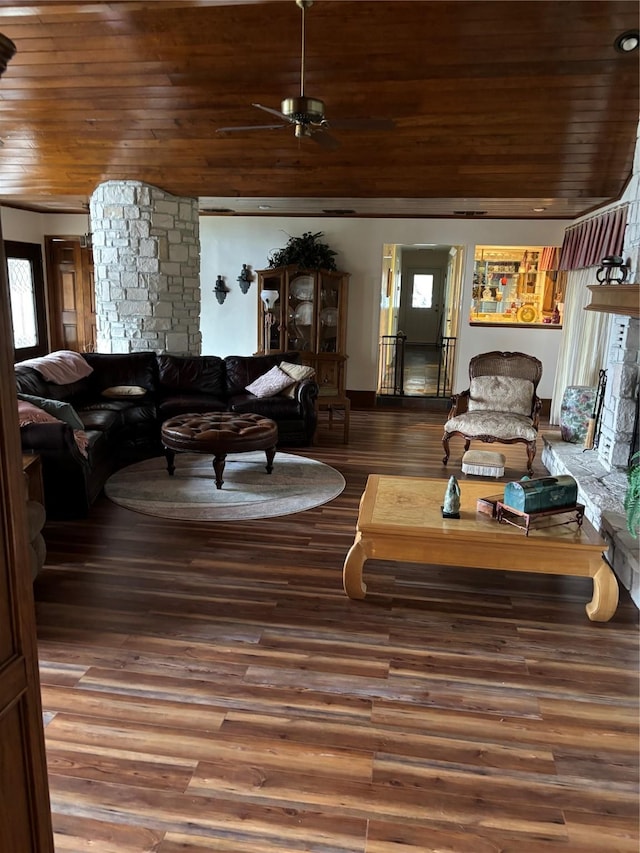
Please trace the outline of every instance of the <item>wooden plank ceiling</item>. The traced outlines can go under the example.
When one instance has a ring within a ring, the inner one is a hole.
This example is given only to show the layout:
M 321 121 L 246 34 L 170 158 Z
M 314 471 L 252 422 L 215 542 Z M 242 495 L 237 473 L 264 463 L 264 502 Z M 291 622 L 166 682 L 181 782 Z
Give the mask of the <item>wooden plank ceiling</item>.
M 619 197 L 631 173 L 638 121 L 638 50 L 627 55 L 614 50 L 615 37 L 638 26 L 637 0 L 554 0 L 429 2 L 317 0 L 306 14 L 305 95 L 323 99 L 336 148 L 325 147 L 313 139 L 295 139 L 294 128 L 217 134 L 217 127 L 279 123 L 275 117 L 252 106 L 255 102 L 279 110 L 282 99 L 300 94 L 302 13 L 293 0 L 263 2 L 188 0 L 181 2 L 34 2 L 5 0 L 0 9 L 0 31 L 18 47 L 0 84 L 0 202 L 40 210 L 81 211 L 96 185 L 105 180 L 140 179 L 174 194 L 199 198 L 201 208 L 243 213 L 316 215 L 328 210 L 354 210 L 354 215 L 534 217 L 574 217 Z M 389 119 L 390 128 L 370 128 L 360 120 Z

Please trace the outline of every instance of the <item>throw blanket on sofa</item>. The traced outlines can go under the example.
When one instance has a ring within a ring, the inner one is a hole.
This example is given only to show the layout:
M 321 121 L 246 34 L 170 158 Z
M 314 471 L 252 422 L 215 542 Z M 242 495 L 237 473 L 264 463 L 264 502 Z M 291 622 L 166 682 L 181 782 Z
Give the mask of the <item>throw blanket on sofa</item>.
M 94 370 L 81 355 L 73 351 L 61 350 L 42 357 L 30 359 L 20 362 L 21 366 L 29 367 L 39 372 L 45 380 L 58 385 L 70 384 L 91 374 Z

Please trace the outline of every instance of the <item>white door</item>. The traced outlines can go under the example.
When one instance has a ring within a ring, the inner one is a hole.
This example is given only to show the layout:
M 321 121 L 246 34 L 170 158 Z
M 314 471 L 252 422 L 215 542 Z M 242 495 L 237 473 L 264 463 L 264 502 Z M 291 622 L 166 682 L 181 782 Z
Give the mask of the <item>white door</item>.
M 442 268 L 417 268 L 408 270 L 403 276 L 400 316 L 400 328 L 407 336 L 408 342 L 436 344 L 440 333 L 443 307 L 444 278 Z

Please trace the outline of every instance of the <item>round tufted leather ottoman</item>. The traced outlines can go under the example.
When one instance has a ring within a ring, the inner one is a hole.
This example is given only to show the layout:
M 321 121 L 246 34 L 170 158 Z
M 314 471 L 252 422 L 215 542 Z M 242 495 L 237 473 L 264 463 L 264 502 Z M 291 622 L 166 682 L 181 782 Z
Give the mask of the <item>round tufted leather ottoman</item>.
M 224 482 L 222 478 L 227 454 L 265 450 L 267 463 L 266 468 L 267 474 L 272 472 L 278 437 L 277 422 L 255 414 L 203 413 L 203 414 L 192 413 L 175 416 L 165 421 L 161 428 L 161 437 L 165 450 L 168 473 L 172 476 L 175 470 L 175 452 L 190 452 L 212 454 L 217 489 L 221 489 Z

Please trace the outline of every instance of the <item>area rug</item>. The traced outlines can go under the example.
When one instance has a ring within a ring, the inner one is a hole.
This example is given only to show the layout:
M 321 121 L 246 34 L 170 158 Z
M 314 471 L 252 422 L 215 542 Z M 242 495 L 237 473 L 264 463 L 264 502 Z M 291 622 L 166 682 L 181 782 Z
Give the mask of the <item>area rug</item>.
M 324 504 L 338 496 L 345 488 L 345 480 L 337 470 L 318 461 L 287 453 L 276 453 L 272 474 L 267 474 L 265 452 L 260 452 L 227 455 L 223 477 L 224 483 L 221 491 L 216 488 L 211 456 L 199 454 L 176 454 L 174 476 L 168 476 L 165 457 L 149 459 L 118 471 L 105 484 L 105 493 L 110 500 L 119 505 L 144 514 L 175 519 L 218 521 L 255 519 L 293 514 Z

